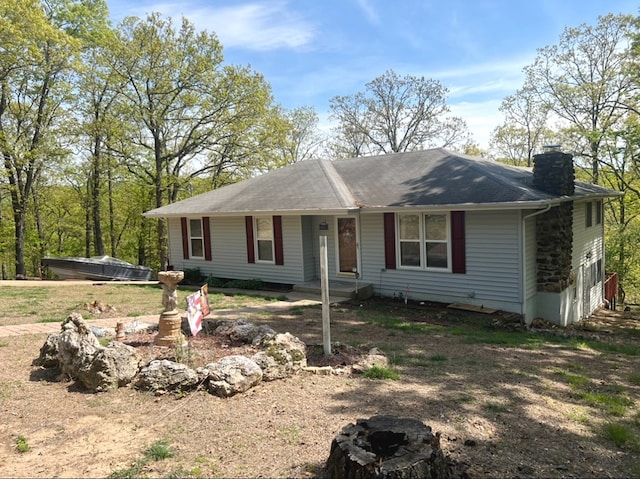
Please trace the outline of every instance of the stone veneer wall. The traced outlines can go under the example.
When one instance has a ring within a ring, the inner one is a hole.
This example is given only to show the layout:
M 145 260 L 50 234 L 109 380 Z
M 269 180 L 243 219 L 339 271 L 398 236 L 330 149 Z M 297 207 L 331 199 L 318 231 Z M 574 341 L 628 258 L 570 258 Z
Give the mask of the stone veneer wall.
M 573 283 L 572 274 L 573 214 L 573 201 L 567 201 L 536 217 L 537 269 L 537 290 L 548 292 L 562 292 Z M 534 155 L 534 171 L 533 186 L 543 191 L 559 196 L 570 196 L 574 193 L 575 185 L 575 176 L 572 155 L 556 151 Z

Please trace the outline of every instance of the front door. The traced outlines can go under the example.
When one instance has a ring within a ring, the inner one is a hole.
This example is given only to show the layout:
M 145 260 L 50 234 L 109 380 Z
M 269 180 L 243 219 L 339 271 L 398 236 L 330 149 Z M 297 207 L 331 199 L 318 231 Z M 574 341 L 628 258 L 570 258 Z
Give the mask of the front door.
M 359 272 L 358 261 L 358 245 L 357 222 L 356 217 L 338 217 L 337 222 L 338 270 L 338 275 L 354 275 Z

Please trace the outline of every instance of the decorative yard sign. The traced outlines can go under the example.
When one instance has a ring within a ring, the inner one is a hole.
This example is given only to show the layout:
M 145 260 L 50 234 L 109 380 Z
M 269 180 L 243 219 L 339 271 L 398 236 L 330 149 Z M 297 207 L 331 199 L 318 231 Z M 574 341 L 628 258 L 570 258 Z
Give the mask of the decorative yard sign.
M 208 286 L 204 285 L 200 290 L 186 297 L 187 307 L 187 317 L 191 332 L 193 336 L 196 336 L 198 332 L 202 329 L 202 321 L 210 312 L 210 308 L 208 300 Z

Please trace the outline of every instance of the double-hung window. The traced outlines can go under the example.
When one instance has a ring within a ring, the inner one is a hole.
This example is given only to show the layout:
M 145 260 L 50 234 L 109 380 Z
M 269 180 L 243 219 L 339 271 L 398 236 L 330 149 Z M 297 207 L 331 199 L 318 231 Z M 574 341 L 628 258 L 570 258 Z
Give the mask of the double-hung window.
M 204 241 L 202 223 L 202 219 L 189 219 L 189 236 L 191 252 L 191 257 L 198 258 L 204 258 Z
M 398 251 L 400 267 L 435 270 L 450 270 L 450 252 L 449 215 L 445 213 L 411 213 L 411 214 L 397 214 L 398 226 Z
M 256 243 L 257 261 L 274 263 L 274 246 L 273 221 L 272 217 L 255 217 L 255 229 L 256 233 L 255 238 Z

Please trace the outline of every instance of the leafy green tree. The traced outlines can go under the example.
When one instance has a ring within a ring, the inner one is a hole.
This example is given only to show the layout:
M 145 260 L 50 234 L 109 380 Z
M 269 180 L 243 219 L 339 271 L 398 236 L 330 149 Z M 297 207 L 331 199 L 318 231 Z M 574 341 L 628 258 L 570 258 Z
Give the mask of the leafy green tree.
M 0 6 L 0 33 L 3 46 L 0 50 L 0 153 L 4 170 L 9 186 L 15 233 L 15 273 L 17 277 L 26 277 L 25 246 L 29 208 L 34 186 L 45 169 L 66 153 L 62 141 L 64 131 L 63 118 L 71 93 L 71 80 L 83 37 L 90 33 L 95 23 L 106 16 L 106 4 L 99 0 L 51 0 L 47 2 L 39 2 L 35 0 L 5 0 Z
M 443 147 L 451 147 L 460 146 L 467 142 L 469 135 L 464 121 L 459 118 L 448 116 L 449 108 L 446 103 L 447 89 L 435 80 L 408 75 L 401 77 L 390 70 L 367 84 L 365 91 L 348 96 L 336 96 L 330 102 L 332 117 L 337 120 L 339 125 L 336 129 L 338 136 L 333 149 L 348 156 L 361 156 L 366 154 L 395 153 L 438 146 Z
M 246 68 L 223 65 L 222 47 L 214 33 L 198 32 L 190 22 L 184 18 L 176 31 L 171 20 L 154 13 L 143 20 L 133 17 L 125 19 L 118 29 L 118 43 L 111 67 L 112 74 L 118 76 L 124 87 L 114 106 L 117 115 L 128 120 L 109 140 L 109 148 L 116 154 L 131 173 L 153 189 L 155 208 L 174 201 L 192 178 L 205 175 L 218 176 L 233 166 L 239 157 L 260 166 L 260 154 L 256 146 L 270 139 L 262 119 L 270 119 L 272 97 L 268 86 L 262 77 Z M 165 221 L 157 220 L 157 233 L 160 266 L 166 266 L 168 253 Z
M 534 63 L 525 68 L 526 84 L 538 97 L 542 105 L 548 105 L 551 118 L 557 120 L 558 128 L 564 130 L 567 143 L 562 146 L 573 152 L 576 158 L 584 158 L 590 171 L 592 182 L 598 184 L 602 144 L 608 132 L 618 126 L 626 114 L 625 107 L 638 86 L 624 72 L 630 60 L 629 37 L 632 31 L 633 16 L 610 14 L 600 17 L 597 26 L 582 25 L 576 28 L 565 28 L 558 44 L 539 49 Z

